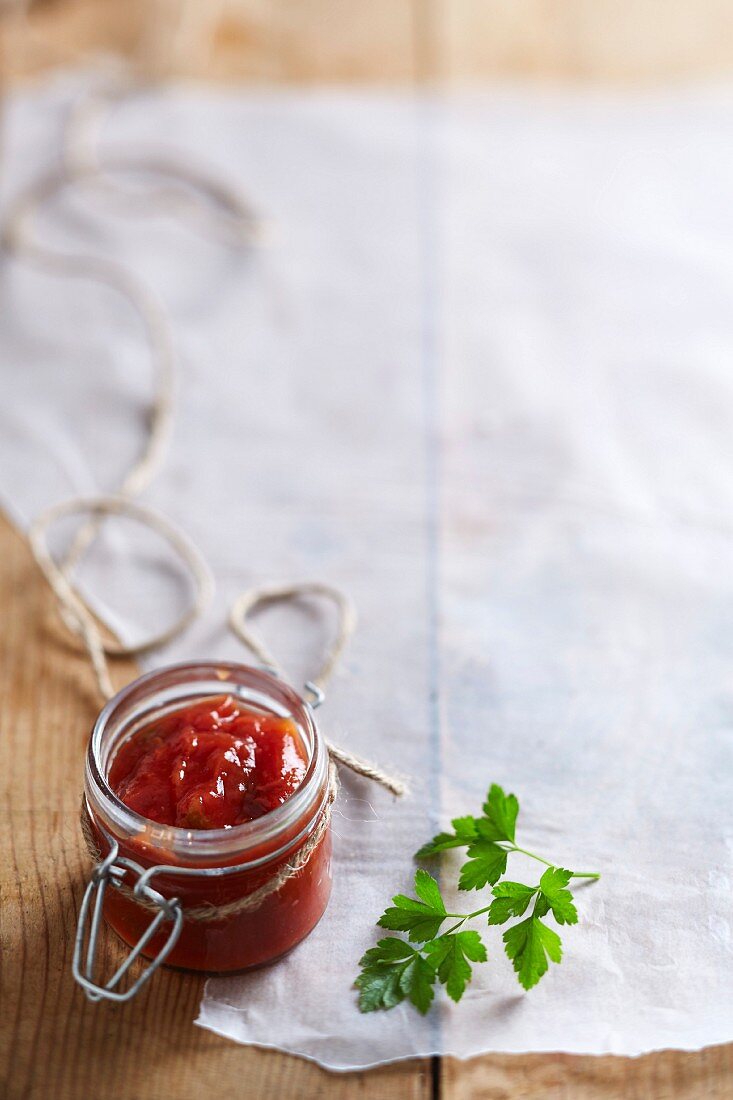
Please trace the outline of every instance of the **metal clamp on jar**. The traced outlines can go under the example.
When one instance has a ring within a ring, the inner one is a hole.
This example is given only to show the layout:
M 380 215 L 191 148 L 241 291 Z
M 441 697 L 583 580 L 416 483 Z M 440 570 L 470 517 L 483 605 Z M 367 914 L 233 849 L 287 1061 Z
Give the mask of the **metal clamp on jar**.
M 308 935 L 325 911 L 331 891 L 330 809 L 336 792 L 335 772 L 312 711 L 322 700 L 321 692 L 314 692 L 312 705 L 272 673 L 241 664 L 196 662 L 172 666 L 139 678 L 111 699 L 101 712 L 92 731 L 86 761 L 82 825 L 88 847 L 98 861 L 82 901 L 74 949 L 73 975 L 91 1000 L 127 1001 L 134 996 L 162 962 L 188 969 L 219 973 L 244 970 L 275 961 Z M 258 819 L 221 829 L 185 829 L 153 822 L 132 810 L 115 794 L 108 780 L 110 766 L 121 745 L 143 726 L 175 710 L 225 693 L 249 710 L 290 719 L 295 724 L 308 756 L 303 781 L 286 801 Z M 132 950 L 108 980 L 95 978 L 102 917 Z M 152 961 L 127 989 L 120 988 L 134 961 L 141 956 Z

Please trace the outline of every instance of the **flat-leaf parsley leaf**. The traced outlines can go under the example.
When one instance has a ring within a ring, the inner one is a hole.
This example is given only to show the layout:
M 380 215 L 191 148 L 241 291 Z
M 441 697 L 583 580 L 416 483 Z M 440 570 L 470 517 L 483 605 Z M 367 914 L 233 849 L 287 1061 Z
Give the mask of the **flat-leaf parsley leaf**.
M 377 945 L 366 952 L 360 961 L 362 970 L 355 983 L 359 991 L 359 1006 L 362 1012 L 393 1008 L 407 997 L 423 1015 L 428 1011 L 434 995 L 433 987 L 436 977 L 435 970 L 412 945 L 395 937 L 387 937 L 378 941 Z
M 392 899 L 393 905 L 388 907 L 377 922 L 379 926 L 390 930 L 406 932 L 410 940 L 417 942 L 431 940 L 437 935 L 441 924 L 446 917 L 446 911 L 437 882 L 426 871 L 419 869 L 415 876 L 415 890 L 420 901 L 403 895 L 397 895 Z
M 360 959 L 361 971 L 355 983 L 359 991 L 359 1007 L 363 1012 L 391 1008 L 407 999 L 424 1014 L 433 1002 L 435 981 L 440 982 L 454 1001 L 460 1000 L 473 973 L 472 963 L 485 963 L 488 954 L 478 932 L 462 925 L 486 914 L 489 926 L 502 925 L 518 917 L 524 918 L 503 931 L 504 948 L 524 989 L 530 990 L 548 970 L 550 962 L 559 963 L 563 957 L 560 936 L 542 919 L 551 915 L 559 925 L 576 924 L 579 916 L 569 885 L 572 879 L 599 879 L 598 873 L 571 872 L 516 844 L 516 827 L 519 809 L 518 798 L 492 783 L 480 816 L 467 815 L 452 820 L 453 833 L 441 832 L 419 850 L 416 858 L 428 858 L 455 848 L 465 847 L 467 857 L 460 870 L 458 885 L 460 890 L 479 890 L 491 885 L 491 902 L 464 915 L 447 911 L 437 880 L 422 868 L 415 872 L 415 898 L 398 893 L 378 921 L 378 926 L 407 935 L 407 940 L 392 935 L 381 940 Z M 511 853 L 520 853 L 545 865 L 545 870 L 536 886 L 502 879 Z M 442 932 L 445 921 L 455 922 Z
M 503 935 L 506 953 L 512 961 L 520 983 L 526 991 L 533 987 L 548 970 L 548 958 L 557 963 L 562 959 L 562 947 L 559 935 L 536 916 L 532 916 L 509 928 Z
M 459 1001 L 472 974 L 472 969 L 468 961 L 485 962 L 488 955 L 477 931 L 470 930 L 453 933 L 449 933 L 425 944 L 425 951 L 429 961 L 436 970 L 439 981 L 445 985 L 448 994 L 455 1002 Z

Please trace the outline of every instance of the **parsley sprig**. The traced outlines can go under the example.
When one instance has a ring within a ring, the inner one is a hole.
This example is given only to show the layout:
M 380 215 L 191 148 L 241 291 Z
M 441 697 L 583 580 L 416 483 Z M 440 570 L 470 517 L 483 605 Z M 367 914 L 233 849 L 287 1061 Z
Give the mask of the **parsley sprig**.
M 359 1007 L 364 1012 L 391 1008 L 407 999 L 424 1015 L 433 1003 L 435 982 L 444 985 L 449 996 L 458 1003 L 472 977 L 471 963 L 487 962 L 487 951 L 478 931 L 463 928 L 466 922 L 487 915 L 488 926 L 505 924 L 518 916 L 525 918 L 509 926 L 503 934 L 504 947 L 521 985 L 529 991 L 549 969 L 549 962 L 559 963 L 563 957 L 560 935 L 542 919 L 551 915 L 558 925 L 577 924 L 578 914 L 569 885 L 572 879 L 599 879 L 599 873 L 569 871 L 516 844 L 515 834 L 519 805 L 516 797 L 495 784 L 490 789 L 480 817 L 464 816 L 451 821 L 453 831 L 438 834 L 415 854 L 418 859 L 430 858 L 455 847 L 466 847 L 467 858 L 460 870 L 458 887 L 463 891 L 480 890 L 491 885 L 492 902 L 464 915 L 447 911 L 438 883 L 426 870 L 418 869 L 415 876 L 415 899 L 398 893 L 377 922 L 380 927 L 405 934 L 407 939 L 390 936 L 381 939 L 360 960 L 361 971 L 354 983 L 359 990 Z M 521 853 L 545 865 L 546 869 L 535 886 L 504 879 L 510 853 Z M 441 932 L 446 922 L 455 921 Z

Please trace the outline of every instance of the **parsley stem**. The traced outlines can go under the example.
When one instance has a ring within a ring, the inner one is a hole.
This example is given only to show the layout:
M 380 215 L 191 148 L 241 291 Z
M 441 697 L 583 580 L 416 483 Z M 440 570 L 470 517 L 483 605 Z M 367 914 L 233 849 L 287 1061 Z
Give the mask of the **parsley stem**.
M 488 912 L 491 906 L 487 906 L 473 912 L 466 914 L 447 913 L 446 916 L 453 918 L 459 918 L 455 925 L 448 929 L 446 933 L 441 933 L 442 935 L 446 935 L 452 933 L 466 921 Z
M 513 844 L 509 850 L 515 851 L 526 855 L 540 862 L 549 867 L 555 867 L 556 865 L 536 854 L 526 849 Z
M 513 844 L 510 850 L 524 854 L 540 862 L 549 867 L 557 867 L 558 865 L 554 864 L 533 852 Z M 597 880 L 601 877 L 599 873 L 573 873 L 571 878 L 581 878 Z
M 470 913 L 466 919 L 474 918 L 483 914 L 489 911 L 490 905 Z

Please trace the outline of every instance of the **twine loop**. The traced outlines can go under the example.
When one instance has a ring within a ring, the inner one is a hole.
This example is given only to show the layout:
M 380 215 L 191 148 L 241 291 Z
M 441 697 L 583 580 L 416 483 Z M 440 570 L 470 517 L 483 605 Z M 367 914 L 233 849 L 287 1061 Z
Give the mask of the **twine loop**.
M 338 588 L 322 582 L 301 582 L 278 585 L 266 585 L 254 587 L 242 593 L 231 607 L 229 621 L 231 629 L 247 648 L 265 665 L 287 680 L 284 672 L 266 645 L 250 626 L 249 617 L 257 608 L 301 598 L 314 596 L 326 598 L 335 604 L 338 614 L 337 630 L 319 669 L 305 685 L 318 693 L 318 703 L 323 699 L 323 689 L 331 676 L 356 625 L 356 612 L 352 601 Z M 327 740 L 327 746 L 330 757 L 360 776 L 376 782 L 398 798 L 406 793 L 408 787 L 402 780 L 383 771 L 380 767 L 357 756 Z
M 97 183 L 138 211 L 155 207 L 182 216 L 233 246 L 246 246 L 258 239 L 259 221 L 244 198 L 204 170 L 174 154 L 152 151 L 98 151 L 98 129 L 106 107 L 126 89 L 122 85 L 92 95 L 72 112 L 61 165 L 32 181 L 16 198 L 0 228 L 0 239 L 8 251 L 50 274 L 85 278 L 115 289 L 138 315 L 147 344 L 154 382 L 144 446 L 113 494 L 71 498 L 44 511 L 32 524 L 28 535 L 32 551 L 54 594 L 62 620 L 86 648 L 100 695 L 106 700 L 114 695 L 108 657 L 148 653 L 178 637 L 208 607 L 213 594 L 213 582 L 204 558 L 187 535 L 154 510 L 133 500 L 151 481 L 163 461 L 171 433 L 174 409 L 176 365 L 170 320 L 158 298 L 129 267 L 106 257 L 58 252 L 45 246 L 34 233 L 36 212 L 66 186 L 85 181 Z M 145 640 L 129 645 L 105 636 L 91 606 L 73 579 L 73 571 L 109 516 L 126 516 L 164 538 L 190 576 L 193 590 L 192 601 L 174 623 Z M 355 626 L 355 612 L 350 600 L 334 586 L 316 582 L 304 583 L 260 586 L 243 593 L 233 605 L 229 621 L 234 634 L 266 665 L 282 674 L 278 663 L 247 622 L 256 608 L 302 597 L 323 597 L 335 603 L 339 615 L 336 635 L 309 686 L 319 698 Z M 326 798 L 317 825 L 296 854 L 255 892 L 222 906 L 202 905 L 184 911 L 189 921 L 215 921 L 255 909 L 305 867 L 327 831 L 339 785 L 335 761 L 397 795 L 405 794 L 406 784 L 334 744 L 326 742 L 330 758 Z M 86 515 L 88 520 L 78 529 L 64 558 L 57 562 L 48 547 L 48 529 L 61 518 Z M 144 168 L 165 179 L 164 187 L 144 195 L 127 192 L 112 180 L 110 173 Z M 91 857 L 100 862 L 99 876 L 111 873 L 97 846 L 87 814 L 82 811 L 82 832 Z M 161 908 L 143 889 L 136 891 L 117 875 L 113 884 L 145 908 Z M 106 992 L 78 974 L 89 995 L 125 999 L 134 993 L 144 978 L 124 996 Z M 174 941 L 173 935 L 158 961 L 167 955 Z
M 156 511 L 126 497 L 118 496 L 74 497 L 51 507 L 38 516 L 30 527 L 28 536 L 33 553 L 54 593 L 62 619 L 70 630 L 81 638 L 87 650 L 100 694 L 106 701 L 114 695 L 107 655 L 128 656 L 144 654 L 160 647 L 180 636 L 191 622 L 203 613 L 213 596 L 213 582 L 207 564 L 190 538 Z M 190 605 L 175 622 L 163 630 L 137 643 L 125 644 L 116 639 L 104 638 L 90 606 L 73 582 L 68 565 L 58 564 L 49 550 L 47 538 L 49 528 L 60 519 L 84 513 L 97 522 L 105 516 L 128 516 L 163 538 L 175 553 L 188 572 L 193 583 L 194 595 Z
M 51 507 L 38 516 L 31 526 L 28 536 L 33 553 L 53 591 L 62 620 L 85 645 L 101 696 L 107 701 L 114 695 L 108 660 L 109 656 L 129 656 L 148 653 L 178 638 L 191 623 L 205 611 L 213 596 L 213 582 L 205 560 L 189 537 L 155 510 L 122 496 L 99 496 L 87 498 L 73 498 Z M 173 624 L 138 643 L 124 644 L 115 639 L 105 639 L 89 604 L 72 580 L 68 564 L 57 562 L 51 553 L 47 537 L 49 528 L 60 519 L 85 513 L 95 523 L 108 516 L 121 515 L 131 518 L 163 538 L 175 553 L 190 575 L 194 592 L 192 602 Z M 322 582 L 299 582 L 279 585 L 256 586 L 243 592 L 232 605 L 229 622 L 234 633 L 263 664 L 286 680 L 283 670 L 266 645 L 250 627 L 249 617 L 257 608 L 304 597 L 323 597 L 333 602 L 338 610 L 337 632 L 327 651 L 321 666 L 308 684 L 322 699 L 322 689 L 332 674 L 356 625 L 356 612 L 350 599 L 336 587 Z M 326 740 L 329 756 L 356 774 L 375 782 L 397 797 L 406 793 L 406 783 L 375 765 Z
M 332 674 L 341 655 L 356 626 L 356 613 L 354 605 L 347 595 L 332 585 L 320 582 L 301 582 L 273 585 L 265 585 L 252 588 L 240 594 L 231 606 L 229 620 L 230 628 L 242 642 L 261 662 L 279 675 L 284 676 L 284 671 L 267 646 L 252 629 L 247 620 L 257 608 L 310 596 L 322 597 L 335 603 L 338 614 L 338 623 L 336 635 L 327 650 L 321 666 L 307 683 L 322 690 Z

